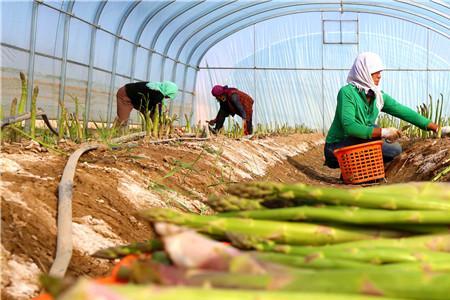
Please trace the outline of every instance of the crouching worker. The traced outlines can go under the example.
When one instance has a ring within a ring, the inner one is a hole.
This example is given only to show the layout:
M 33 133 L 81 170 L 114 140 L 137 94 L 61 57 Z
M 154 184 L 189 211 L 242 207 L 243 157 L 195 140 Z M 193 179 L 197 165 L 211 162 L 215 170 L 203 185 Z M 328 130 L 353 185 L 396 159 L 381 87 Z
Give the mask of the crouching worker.
M 124 126 L 126 125 L 133 108 L 140 111 L 142 113 L 150 112 L 151 117 L 154 113 L 158 105 L 159 113 L 161 113 L 163 99 L 169 99 L 173 100 L 177 96 L 178 88 L 176 84 L 170 81 L 165 81 L 163 82 L 139 82 L 126 84 L 117 91 L 117 117 L 114 123 L 114 127 Z
M 380 57 L 374 53 L 366 52 L 357 56 L 347 78 L 347 85 L 341 88 L 337 96 L 337 105 L 334 119 L 327 135 L 324 148 L 325 164 L 331 168 L 339 168 L 339 164 L 333 153 L 335 149 L 385 138 L 382 148 L 384 162 L 389 162 L 403 151 L 399 143 L 395 142 L 401 135 L 401 131 L 395 128 L 378 128 L 375 123 L 380 112 L 385 112 L 417 126 L 424 130 L 438 131 L 438 125 L 411 109 L 399 103 L 390 96 L 380 89 L 381 73 L 384 69 Z M 448 134 L 450 128 L 447 126 L 442 128 L 442 135 Z
M 220 130 L 223 126 L 226 117 L 230 116 L 239 115 L 243 120 L 244 134 L 249 135 L 253 133 L 252 122 L 253 106 L 254 100 L 247 94 L 235 88 L 230 88 L 227 86 L 215 85 L 212 89 L 211 94 L 216 98 L 220 105 L 220 108 L 216 117 L 214 120 L 207 121 L 208 124 L 214 126 L 213 132 L 215 133 Z

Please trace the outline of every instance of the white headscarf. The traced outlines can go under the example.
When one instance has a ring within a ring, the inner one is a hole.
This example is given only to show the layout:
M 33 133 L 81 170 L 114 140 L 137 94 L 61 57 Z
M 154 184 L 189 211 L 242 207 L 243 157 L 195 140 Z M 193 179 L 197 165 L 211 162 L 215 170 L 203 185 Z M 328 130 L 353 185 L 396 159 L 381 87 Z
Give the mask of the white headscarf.
M 347 78 L 347 82 L 355 86 L 360 90 L 364 90 L 366 95 L 370 89 L 375 93 L 376 97 L 376 105 L 379 111 L 383 108 L 384 104 L 380 86 L 376 86 L 373 81 L 371 74 L 380 71 L 384 69 L 381 59 L 377 54 L 369 52 L 364 52 L 357 56 Z

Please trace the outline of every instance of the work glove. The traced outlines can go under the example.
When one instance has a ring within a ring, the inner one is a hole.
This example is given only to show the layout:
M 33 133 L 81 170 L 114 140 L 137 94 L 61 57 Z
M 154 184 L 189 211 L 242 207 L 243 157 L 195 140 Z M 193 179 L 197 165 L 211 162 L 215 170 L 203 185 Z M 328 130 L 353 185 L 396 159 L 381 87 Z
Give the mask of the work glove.
M 401 131 L 395 128 L 391 127 L 389 128 L 382 128 L 381 131 L 381 137 L 385 139 L 389 142 L 392 142 L 396 140 L 401 137 Z
M 441 136 L 445 136 L 450 135 L 450 126 L 445 126 L 441 127 Z

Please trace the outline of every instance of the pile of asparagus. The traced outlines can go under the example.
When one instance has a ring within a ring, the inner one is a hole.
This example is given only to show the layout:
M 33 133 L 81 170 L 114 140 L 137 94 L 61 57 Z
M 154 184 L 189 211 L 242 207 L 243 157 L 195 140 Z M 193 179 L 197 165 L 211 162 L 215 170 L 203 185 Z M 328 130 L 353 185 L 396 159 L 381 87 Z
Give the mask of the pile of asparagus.
M 229 196 L 214 196 L 209 199 L 210 206 L 220 213 L 213 215 L 197 215 L 164 208 L 154 208 L 139 212 L 143 218 L 152 222 L 159 237 L 153 240 L 99 251 L 94 256 L 111 259 L 133 254 L 134 261 L 117 272 L 119 280 L 128 284 L 121 286 L 101 287 L 109 293 L 120 296 L 124 299 L 178 299 L 183 292 L 182 299 L 197 299 L 204 297 L 211 299 L 371 299 L 450 299 L 450 183 L 413 183 L 349 189 L 292 184 L 260 182 L 234 185 L 228 189 Z M 100 290 L 96 282 L 84 281 L 77 284 L 61 299 L 87 299 Z

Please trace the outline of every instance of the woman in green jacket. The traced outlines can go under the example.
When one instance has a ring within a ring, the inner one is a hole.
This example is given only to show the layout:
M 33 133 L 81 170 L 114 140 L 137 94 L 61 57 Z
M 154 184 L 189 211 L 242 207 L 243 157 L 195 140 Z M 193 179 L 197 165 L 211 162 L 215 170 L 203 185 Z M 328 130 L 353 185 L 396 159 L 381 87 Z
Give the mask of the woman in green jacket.
M 387 140 L 382 146 L 383 158 L 386 163 L 402 152 L 400 144 L 394 141 L 401 137 L 401 132 L 395 128 L 377 128 L 376 121 L 380 112 L 385 112 L 417 126 L 425 130 L 438 131 L 438 125 L 409 108 L 399 103 L 380 89 L 379 84 L 384 67 L 379 56 L 374 53 L 366 52 L 358 55 L 348 75 L 347 85 L 341 88 L 337 97 L 337 105 L 334 119 L 327 135 L 324 148 L 325 164 L 332 168 L 339 168 L 338 163 L 333 153 L 334 149 L 381 139 Z M 450 132 L 450 126 L 441 128 L 443 136 Z

